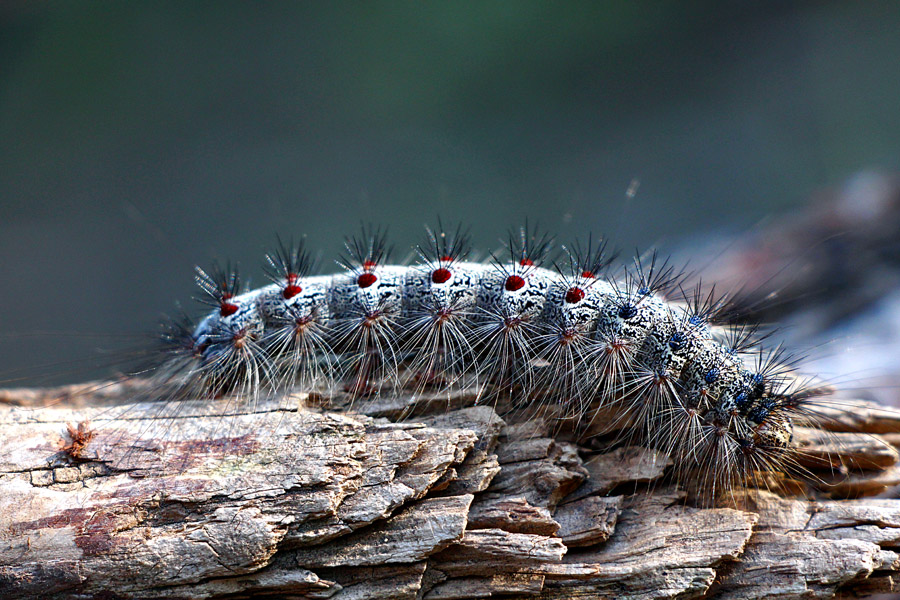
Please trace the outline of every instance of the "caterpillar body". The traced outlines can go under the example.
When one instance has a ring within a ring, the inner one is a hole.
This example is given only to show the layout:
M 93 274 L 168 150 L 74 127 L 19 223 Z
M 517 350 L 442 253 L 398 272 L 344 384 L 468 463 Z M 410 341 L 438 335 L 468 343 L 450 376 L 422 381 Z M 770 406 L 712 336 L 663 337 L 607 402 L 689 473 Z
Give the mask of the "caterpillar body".
M 604 243 L 564 248 L 564 258 L 551 269 L 543 266 L 553 242 L 526 229 L 511 238 L 508 258 L 485 263 L 466 261 L 468 239 L 461 231 L 429 233 L 429 243 L 417 249 L 422 260 L 410 266 L 388 264 L 384 232 L 364 230 L 363 237 L 348 240 L 343 274 L 311 275 L 311 260 L 302 246 L 286 246 L 266 257 L 271 285 L 243 292 L 236 271 L 197 269 L 197 280 L 206 302 L 214 307 L 195 327 L 182 324 L 169 328 L 165 336 L 170 355 L 165 372 L 179 374 L 184 393 L 212 396 L 276 394 L 337 382 L 359 402 L 374 395 L 473 386 L 479 403 L 503 396 L 525 411 L 549 407 L 571 422 L 591 423 L 603 408 L 616 407 L 618 436 L 663 450 L 672 458 L 679 479 L 702 477 L 702 487 L 714 495 L 748 479 L 752 473 L 789 470 L 796 466 L 792 444 L 794 420 L 808 418 L 811 399 L 825 391 L 798 384 L 785 363 L 782 348 L 765 349 L 762 335 L 753 327 L 726 324 L 730 305 L 725 297 L 683 289 L 683 278 L 656 254 L 636 259 L 616 277 L 607 275 L 612 261 Z

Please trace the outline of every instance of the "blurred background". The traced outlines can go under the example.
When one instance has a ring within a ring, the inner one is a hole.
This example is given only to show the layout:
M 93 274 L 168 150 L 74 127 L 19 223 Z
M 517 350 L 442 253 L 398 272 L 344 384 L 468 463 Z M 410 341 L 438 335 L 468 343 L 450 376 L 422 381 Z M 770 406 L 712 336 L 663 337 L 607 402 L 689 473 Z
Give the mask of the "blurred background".
M 900 3 L 894 2 L 494 2 L 414 3 L 67 2 L 4 0 L 0 5 L 0 307 L 0 373 L 17 373 L 20 367 L 101 354 L 122 334 L 153 332 L 161 314 L 174 312 L 176 300 L 195 312 L 192 268 L 215 258 L 237 260 L 254 285 L 263 283 L 260 265 L 276 236 L 308 236 L 309 247 L 322 251 L 324 271 L 331 271 L 344 237 L 366 220 L 388 225 L 401 260 L 436 215 L 471 225 L 476 248 L 494 251 L 507 230 L 527 217 L 568 240 L 594 231 L 623 248 L 697 248 L 697 240 L 745 234 L 775 221 L 861 169 L 895 170 L 900 164 Z

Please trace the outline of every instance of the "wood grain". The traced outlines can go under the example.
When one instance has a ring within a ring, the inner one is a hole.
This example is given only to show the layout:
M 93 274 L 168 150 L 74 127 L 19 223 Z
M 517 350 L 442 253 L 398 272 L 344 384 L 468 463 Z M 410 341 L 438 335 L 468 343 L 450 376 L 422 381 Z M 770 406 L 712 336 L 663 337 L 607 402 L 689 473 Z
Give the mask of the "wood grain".
M 785 496 L 762 490 L 737 490 L 714 509 L 694 506 L 664 477 L 670 464 L 665 454 L 633 446 L 603 452 L 580 445 L 573 436 L 534 424 L 507 423 L 489 406 L 466 407 L 463 395 L 401 422 L 328 408 L 298 408 L 297 398 L 282 406 L 182 402 L 175 406 L 121 403 L 136 391 L 132 383 L 119 389 L 119 400 L 107 385 L 94 406 L 89 397 L 76 408 L 47 401 L 74 396 L 64 390 L 6 390 L 0 410 L 0 598 L 238 598 L 264 595 L 315 598 L 465 599 L 470 598 L 830 598 L 838 594 L 866 596 L 894 590 L 900 563 L 900 499 L 843 497 L 879 494 L 898 481 L 898 451 L 877 433 L 897 433 L 898 414 L 879 407 L 863 407 L 854 416 L 830 420 L 830 431 L 803 430 L 797 433 L 811 477 L 793 487 L 807 496 Z M 83 444 L 73 444 L 72 436 L 90 432 Z M 394 414 L 403 413 L 403 400 L 393 399 Z M 384 415 L 384 405 L 367 407 Z

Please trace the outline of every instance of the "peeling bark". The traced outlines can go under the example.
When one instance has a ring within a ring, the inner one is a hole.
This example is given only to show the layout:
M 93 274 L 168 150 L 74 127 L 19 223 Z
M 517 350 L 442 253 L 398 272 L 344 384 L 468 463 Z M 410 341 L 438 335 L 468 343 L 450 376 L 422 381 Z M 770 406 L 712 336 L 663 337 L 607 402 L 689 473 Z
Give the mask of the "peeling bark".
M 33 407 L 50 399 L 75 396 L 75 390 L 9 390 L 0 394 L 6 405 L 0 407 L 0 598 L 238 598 L 264 595 L 315 598 L 394 598 L 442 600 L 499 596 L 517 598 L 830 598 L 838 593 L 865 596 L 893 590 L 900 565 L 900 500 L 885 498 L 840 499 L 881 493 L 900 479 L 897 450 L 888 442 L 900 429 L 897 413 L 869 405 L 829 421 L 829 431 L 802 430 L 797 436 L 814 477 L 791 487 L 780 482 L 772 488 L 802 490 L 809 497 L 781 496 L 769 491 L 737 490 L 719 508 L 694 507 L 664 478 L 670 463 L 663 453 L 632 446 L 601 452 L 578 445 L 536 421 L 506 424 L 490 406 L 464 407 L 471 399 L 461 395 L 418 404 L 419 414 L 399 423 L 351 412 L 280 406 L 210 406 L 199 403 L 116 405 L 114 399 L 134 393 L 135 383 L 80 388 L 78 393 L 97 391 L 96 407 L 86 400 L 81 408 Z M 395 416 L 409 411 L 408 400 L 393 399 L 356 409 Z

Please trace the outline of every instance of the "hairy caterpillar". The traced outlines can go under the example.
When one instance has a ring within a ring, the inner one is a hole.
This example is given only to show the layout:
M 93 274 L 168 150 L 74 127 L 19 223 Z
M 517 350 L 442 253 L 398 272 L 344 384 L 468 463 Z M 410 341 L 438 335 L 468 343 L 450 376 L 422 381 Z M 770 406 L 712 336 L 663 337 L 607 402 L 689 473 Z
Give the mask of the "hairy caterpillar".
M 474 390 L 476 403 L 510 399 L 517 409 L 545 411 L 586 426 L 612 406 L 617 417 L 603 429 L 619 431 L 616 437 L 662 449 L 674 460 L 676 477 L 683 481 L 700 479 L 700 486 L 712 497 L 760 472 L 795 469 L 792 442 L 794 421 L 810 419 L 812 399 L 826 390 L 800 384 L 791 374 L 782 348 L 765 349 L 765 336 L 752 327 L 728 324 L 728 299 L 683 286 L 680 274 L 656 254 L 636 258 L 615 277 L 608 274 L 614 258 L 602 243 L 563 247 L 564 259 L 547 268 L 552 239 L 525 228 L 510 238 L 508 256 L 486 263 L 467 261 L 468 241 L 463 230 L 428 232 L 428 242 L 416 249 L 421 260 L 410 266 L 390 265 L 384 231 L 364 229 L 361 237 L 348 239 L 343 274 L 311 275 L 312 261 L 302 245 L 279 245 L 278 251 L 266 257 L 270 285 L 245 292 L 236 271 L 228 269 L 197 270 L 197 282 L 212 310 L 195 326 L 185 321 L 169 327 L 163 335 L 169 357 L 160 372 L 184 396 L 255 398 L 337 386 L 359 402 L 405 390 L 417 395 L 466 387 Z

